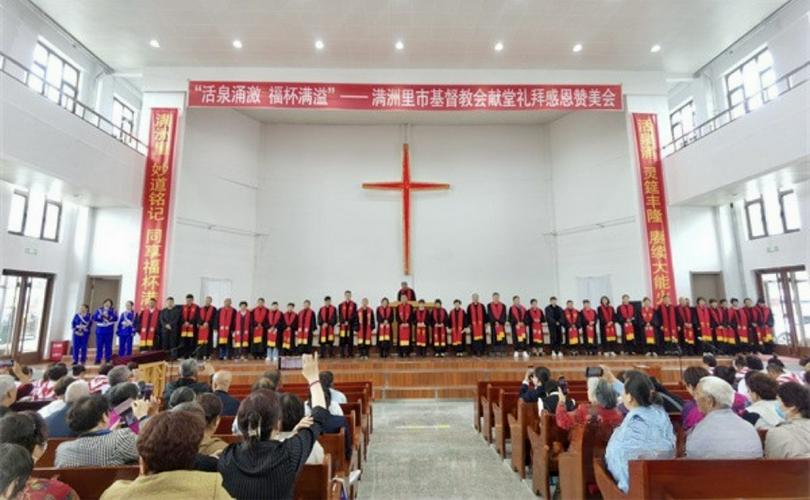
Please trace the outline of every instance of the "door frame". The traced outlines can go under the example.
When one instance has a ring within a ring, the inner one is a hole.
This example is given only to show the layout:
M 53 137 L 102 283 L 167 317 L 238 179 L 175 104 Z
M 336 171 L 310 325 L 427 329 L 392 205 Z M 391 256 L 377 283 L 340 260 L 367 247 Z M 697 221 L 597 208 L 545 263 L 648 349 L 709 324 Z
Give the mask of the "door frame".
M 725 285 L 724 275 L 722 271 L 690 271 L 690 290 L 694 290 L 694 280 L 695 276 L 704 276 L 709 275 L 719 277 L 719 282 L 721 289 L 723 293 L 721 297 L 714 297 L 718 300 L 726 295 L 725 292 L 726 288 Z M 697 296 L 692 292 L 693 297 L 691 299 L 696 305 Z M 705 297 L 707 300 L 711 297 Z
M 46 280 L 46 285 L 44 301 L 45 306 L 42 315 L 42 320 L 40 325 L 39 338 L 36 353 L 31 353 L 23 354 L 18 352 L 14 353 L 18 347 L 20 341 L 21 327 L 25 307 L 19 307 L 24 297 L 28 298 L 28 292 L 24 291 L 20 295 L 17 310 L 15 313 L 15 328 L 12 332 L 12 358 L 23 364 L 33 364 L 38 363 L 45 359 L 45 344 L 49 328 L 49 324 L 51 311 L 54 286 L 56 275 L 52 273 L 48 273 L 28 271 L 13 269 L 2 269 L 2 275 L 7 276 L 14 276 L 28 278 L 41 278 Z
M 781 285 L 781 291 L 785 299 L 790 338 L 790 345 L 786 346 L 790 355 L 799 354 L 800 345 L 798 337 L 798 329 L 796 323 L 796 313 L 793 307 L 793 301 L 792 292 L 789 279 L 783 279 Z M 758 298 L 764 298 L 765 296 L 762 280 L 762 275 L 767 274 L 781 274 L 786 276 L 793 272 L 805 270 L 805 266 L 801 265 L 759 269 L 754 270 L 755 276 Z

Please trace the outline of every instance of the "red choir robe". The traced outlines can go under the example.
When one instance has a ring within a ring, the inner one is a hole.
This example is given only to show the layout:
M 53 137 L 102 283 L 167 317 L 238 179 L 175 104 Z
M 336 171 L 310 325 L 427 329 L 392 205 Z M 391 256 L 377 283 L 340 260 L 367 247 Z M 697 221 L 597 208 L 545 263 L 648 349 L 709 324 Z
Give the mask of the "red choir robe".
M 773 342 L 773 314 L 771 308 L 766 305 L 758 305 L 759 311 L 760 309 L 759 316 L 760 320 L 759 324 L 759 328 L 761 332 L 759 335 L 762 343 L 769 343 Z
M 410 301 L 415 301 L 416 299 L 415 291 L 412 288 L 408 287 L 406 288 L 402 288 L 398 291 L 397 295 L 397 299 L 400 300 L 403 294 L 404 294 L 407 300 Z
M 327 306 L 323 306 L 319 309 L 318 316 L 318 322 L 320 330 L 319 335 L 320 345 L 333 344 L 335 336 L 334 334 L 337 321 L 337 308 L 332 305 Z
M 357 304 L 352 301 L 344 301 L 339 306 L 339 323 L 340 321 L 339 337 L 342 338 L 348 337 L 353 329 L 354 324 L 356 320 Z
M 197 341 L 198 345 L 204 345 L 208 344 L 211 334 L 211 329 L 212 323 L 216 309 L 213 305 L 209 306 L 204 306 L 200 308 L 198 319 L 199 319 L 198 335 L 198 339 Z
M 579 332 L 578 328 L 580 319 L 579 320 L 580 314 L 578 310 L 572 307 L 570 308 L 566 307 L 563 311 L 563 318 L 567 329 L 568 339 L 568 345 L 579 345 Z
M 660 304 L 657 309 L 660 320 L 660 325 L 664 342 L 671 343 L 677 342 L 677 335 L 678 329 L 676 311 L 676 307 L 671 304 L 668 306 Z
M 709 308 L 712 325 L 715 331 L 715 338 L 718 343 L 727 343 L 726 336 L 726 317 L 722 308 L 717 307 Z
M 528 316 L 527 319 L 529 323 L 532 343 L 537 346 L 541 346 L 544 341 L 544 336 L 542 323 L 544 319 L 544 314 L 542 308 L 536 307 L 530 307 L 527 312 Z
M 466 311 L 460 307 L 451 309 L 449 315 L 449 319 L 451 334 L 451 342 L 453 346 L 458 346 L 462 344 L 464 339 L 464 329 L 466 326 Z
M 229 343 L 229 339 L 234 322 L 236 313 L 236 310 L 231 306 L 220 308 L 218 312 L 218 319 L 217 323 L 218 327 L 218 338 L 217 345 L 226 345 Z
M 694 345 L 695 341 L 694 322 L 693 324 L 692 310 L 690 306 L 683 306 L 679 305 L 677 308 L 677 313 L 682 326 L 682 337 L 684 342 L 690 345 Z
M 378 343 L 391 341 L 392 337 L 392 325 L 394 321 L 393 312 L 393 308 L 389 306 L 384 307 L 379 305 L 376 310 L 377 316 L 377 339 Z
M 158 324 L 159 308 L 151 309 L 148 308 L 141 310 L 139 319 L 140 335 L 140 348 L 145 349 L 153 347 Z
M 447 311 L 442 307 L 434 307 L 431 312 L 431 336 L 434 347 L 445 347 L 447 342 L 447 317 L 448 319 Z
M 296 333 L 297 344 L 310 344 L 312 340 L 312 333 L 316 327 L 316 319 L 314 311 L 310 308 L 307 308 L 300 311 L 297 316 L 297 335 Z
M 582 309 L 581 314 L 583 325 L 583 336 L 586 344 L 592 345 L 596 345 L 596 331 L 597 311 L 592 308 Z
M 506 306 L 501 302 L 497 303 L 491 302 L 488 306 L 488 313 L 491 325 L 491 334 L 493 343 L 500 343 L 505 341 Z
M 736 310 L 726 307 L 725 308 L 721 307 L 724 319 L 725 342 L 730 345 L 734 345 L 737 343 L 735 331 L 736 315 Z
M 397 317 L 399 328 L 398 337 L 399 341 L 399 345 L 404 347 L 410 345 L 411 323 L 413 320 L 413 308 L 408 302 L 402 302 L 397 307 Z
M 606 305 L 600 304 L 597 309 L 600 322 L 602 336 L 602 340 L 606 342 L 617 342 L 617 334 L 615 320 L 615 311 L 612 305 Z
M 619 305 L 617 309 L 618 314 L 621 316 L 622 324 L 622 330 L 625 343 L 632 343 L 635 339 L 635 332 L 634 327 L 635 319 L 635 309 L 633 305 L 628 303 Z
M 655 309 L 650 306 L 646 307 L 642 306 L 640 313 L 641 321 L 641 326 L 644 334 L 645 344 L 648 345 L 656 345 L 656 337 L 654 323 L 655 313 Z
M 181 312 L 182 321 L 181 330 L 181 338 L 194 338 L 194 326 L 197 320 L 199 307 L 193 303 L 191 305 L 183 304 Z
M 251 329 L 251 316 L 250 311 L 245 310 L 244 315 L 241 311 L 237 311 L 235 315 L 234 325 L 231 344 L 233 348 L 245 348 L 249 346 L 249 341 Z
M 360 346 L 372 346 L 372 333 L 375 326 L 374 309 L 371 307 L 361 307 L 357 311 L 356 333 L 357 331 L 357 344 Z
M 709 307 L 705 305 L 697 305 L 695 310 L 699 333 L 700 333 L 700 340 L 704 342 L 712 342 L 711 325 L 711 313 Z
M 429 312 L 426 308 L 422 309 L 418 309 L 414 312 L 415 334 L 415 342 L 418 347 L 426 347 L 428 338 L 428 328 Z
M 735 310 L 736 312 L 737 327 L 736 329 L 739 343 L 749 343 L 749 332 L 751 320 L 748 309 L 744 307 Z
M 278 336 L 280 332 L 284 330 L 283 313 L 279 310 L 271 310 L 268 311 L 266 320 L 267 326 L 266 346 L 269 348 L 278 348 Z
M 513 334 L 515 335 L 518 342 L 526 342 L 527 334 L 526 326 L 527 316 L 526 308 L 522 305 L 517 306 L 513 304 L 509 310 L 509 319 Z
M 251 313 L 253 325 L 252 338 L 252 345 L 263 345 L 265 341 L 265 336 L 267 324 L 266 320 L 269 310 L 266 306 L 260 306 L 253 309 Z
M 746 307 L 745 309 L 748 315 L 749 320 L 749 332 L 754 334 L 753 335 L 760 345 L 763 341 L 760 316 L 761 312 L 760 308 L 756 306 Z
M 469 303 L 467 310 L 467 319 L 471 334 L 472 341 L 484 341 L 485 324 L 487 321 L 487 315 L 485 306 L 480 303 Z
M 297 329 L 298 314 L 293 311 L 285 311 L 283 314 L 284 329 L 282 335 L 282 349 L 290 349 L 292 346 L 294 333 Z

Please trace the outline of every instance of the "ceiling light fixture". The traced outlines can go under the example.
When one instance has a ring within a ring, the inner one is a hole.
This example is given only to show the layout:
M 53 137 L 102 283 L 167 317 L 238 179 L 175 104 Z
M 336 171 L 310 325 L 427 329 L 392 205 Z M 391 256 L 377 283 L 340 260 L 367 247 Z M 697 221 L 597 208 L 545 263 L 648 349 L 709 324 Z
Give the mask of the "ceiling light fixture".
M 654 44 L 651 48 L 650 51 L 651 53 L 655 53 L 660 52 L 661 48 L 662 47 L 658 44 Z
M 502 51 L 504 48 L 504 44 L 500 41 L 499 41 L 495 43 L 494 48 L 495 51 L 498 52 Z
M 151 41 L 150 39 L 149 45 L 154 48 L 160 48 L 160 44 L 158 40 L 156 39 L 152 39 Z
M 317 50 L 320 50 L 324 49 L 325 45 L 323 41 L 319 39 L 320 40 L 316 40 L 314 45 Z
M 242 42 L 238 39 L 235 39 L 232 43 L 233 47 L 237 49 L 241 49 L 243 46 Z
M 582 51 L 583 47 L 581 43 L 578 43 L 573 46 L 573 52 L 577 53 Z
M 403 50 L 405 46 L 403 41 L 399 40 L 395 42 L 395 48 L 398 50 Z

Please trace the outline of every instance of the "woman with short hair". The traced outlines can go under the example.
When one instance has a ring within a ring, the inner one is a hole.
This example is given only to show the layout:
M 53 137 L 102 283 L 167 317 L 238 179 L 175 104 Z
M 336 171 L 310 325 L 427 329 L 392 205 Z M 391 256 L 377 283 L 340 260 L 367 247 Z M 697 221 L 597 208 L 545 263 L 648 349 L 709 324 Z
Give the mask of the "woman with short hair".
M 602 427 L 609 431 L 622 423 L 622 415 L 617 409 L 617 396 L 611 385 L 604 379 L 600 377 L 589 377 L 587 383 L 588 403 L 581 403 L 574 412 L 567 412 L 564 404 L 557 404 L 555 415 L 557 426 L 565 430 L 571 430 L 575 425 L 591 422 L 597 422 Z M 560 393 L 561 402 L 565 402 L 566 394 Z
M 810 388 L 795 382 L 788 382 L 779 386 L 777 393 L 780 404 L 780 409 L 785 417 L 785 423 L 769 430 L 766 437 L 765 446 L 765 457 L 770 458 L 810 458 Z
M 27 484 L 29 478 L 33 469 L 33 461 L 31 455 L 22 447 L 18 445 L 10 443 L 0 443 L 0 497 L 11 500 L 21 499 Z
M 777 393 L 779 386 L 778 382 L 764 373 L 758 372 L 749 372 L 746 376 L 746 383 L 751 396 L 752 404 L 747 407 L 744 417 L 758 429 L 771 429 L 784 422 L 784 418 L 778 414 L 779 403 L 777 399 Z
M 700 410 L 696 403 L 694 396 L 696 388 L 701 379 L 705 377 L 710 376 L 710 372 L 705 368 L 701 366 L 690 366 L 683 372 L 683 382 L 692 399 L 685 401 L 682 411 L 682 426 L 685 432 L 693 428 L 703 419 L 704 415 Z

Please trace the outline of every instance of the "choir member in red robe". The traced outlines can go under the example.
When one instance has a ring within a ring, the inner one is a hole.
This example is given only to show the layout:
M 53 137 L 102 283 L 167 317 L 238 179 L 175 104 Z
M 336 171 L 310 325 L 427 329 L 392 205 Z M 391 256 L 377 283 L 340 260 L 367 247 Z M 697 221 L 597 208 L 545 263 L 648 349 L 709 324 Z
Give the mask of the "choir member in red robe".
M 211 355 L 211 346 L 214 345 L 213 339 L 216 337 L 216 327 L 217 311 L 215 306 L 213 306 L 213 300 L 211 296 L 206 296 L 204 300 L 204 304 L 200 309 L 198 316 L 197 337 L 197 347 L 199 355 L 202 359 L 208 360 Z
M 723 336 L 722 345 L 722 351 L 726 354 L 735 354 L 737 341 L 736 340 L 736 333 L 735 326 L 736 320 L 735 315 L 732 309 L 728 307 L 728 303 L 726 299 L 721 299 L 718 306 L 721 311 Z
M 287 304 L 287 308 L 283 315 L 284 328 L 281 333 L 280 337 L 281 347 L 281 354 L 284 356 L 290 356 L 294 354 L 295 348 L 296 333 L 298 328 L 298 316 L 295 310 L 295 304 L 291 302 Z
M 568 347 L 567 352 L 570 354 L 577 354 L 581 349 L 582 342 L 581 335 L 581 327 L 580 312 L 575 308 L 573 300 L 566 300 L 566 308 L 562 310 L 562 320 L 561 325 L 565 338 L 565 343 Z M 557 357 L 563 357 L 562 351 Z
M 586 299 L 583 302 L 583 308 L 580 313 L 580 324 L 582 335 L 582 345 L 585 352 L 591 355 L 597 355 L 599 344 L 597 334 L 597 323 L 598 319 L 596 310 L 591 307 L 590 300 Z
M 414 314 L 414 334 L 417 356 L 422 357 L 426 357 L 430 324 L 430 316 L 424 300 L 418 300 L 417 308 Z
M 297 316 L 296 341 L 296 350 L 299 355 L 306 354 L 310 354 L 312 350 L 313 338 L 313 334 L 317 327 L 317 319 L 315 313 L 311 308 L 311 301 L 307 299 L 303 301 L 303 306 Z
M 688 298 L 681 297 L 676 311 L 679 330 L 679 336 L 678 341 L 681 351 L 685 355 L 693 355 L 699 351 L 696 341 L 695 324 L 695 315 L 692 309 Z
M 217 339 L 216 344 L 218 347 L 218 356 L 220 360 L 227 360 L 230 356 L 230 349 L 231 335 L 235 322 L 236 310 L 231 306 L 232 302 L 230 298 L 225 298 L 222 307 L 218 310 L 217 321 Z
M 149 300 L 148 306 L 140 311 L 138 323 L 139 327 L 139 345 L 142 352 L 150 351 L 156 346 L 160 344 L 156 341 L 156 337 L 158 330 L 158 322 L 159 312 L 156 299 L 153 298 Z
M 411 340 L 414 320 L 413 307 L 408 301 L 400 301 L 396 308 L 396 312 L 398 327 L 398 354 L 400 358 L 410 356 L 411 348 Z
M 507 307 L 500 300 L 500 296 L 497 292 L 492 294 L 492 300 L 487 307 L 487 311 L 490 327 L 490 338 L 492 349 L 496 356 L 500 357 L 504 355 L 506 344 L 506 335 Z
M 563 309 L 557 303 L 557 298 L 553 295 L 549 300 L 549 304 L 545 309 L 545 315 L 547 324 L 549 329 L 550 343 L 552 358 L 562 357 L 562 346 L 566 341 L 566 333 L 563 324 Z
M 449 313 L 448 324 L 450 331 L 450 343 L 453 347 L 457 357 L 463 357 L 465 349 L 465 331 L 468 327 L 466 312 L 461 306 L 462 304 L 459 299 L 454 299 L 453 306 Z
M 266 307 L 264 298 L 259 298 L 255 307 L 251 312 L 252 318 L 252 331 L 250 337 L 250 351 L 254 359 L 261 359 L 265 357 L 266 349 L 267 317 L 270 310 Z
M 728 344 L 734 344 L 731 348 L 732 353 L 736 353 L 742 351 L 747 351 L 746 347 L 748 339 L 748 320 L 747 315 L 743 318 L 740 317 L 740 304 L 738 298 L 731 298 L 731 307 L 727 309 L 729 325 L 733 332 L 733 335 L 727 335 Z
M 375 312 L 373 308 L 369 306 L 369 300 L 365 297 L 361 299 L 361 305 L 358 309 L 357 314 L 357 320 L 355 325 L 357 341 L 361 358 L 364 359 L 369 359 L 369 351 L 373 342 L 373 333 L 375 326 Z
M 319 310 L 318 314 L 319 336 L 319 340 L 321 357 L 333 357 L 334 353 L 333 351 L 335 336 L 335 330 L 338 318 L 337 308 L 331 304 L 331 297 L 327 295 L 324 299 L 324 304 Z
M 512 338 L 514 347 L 514 358 L 516 359 L 522 356 L 527 359 L 529 356 L 527 346 L 529 341 L 528 334 L 528 317 L 526 309 L 520 302 L 520 297 L 516 295 L 513 298 L 513 303 L 510 307 L 508 317 L 512 334 Z
M 341 355 L 342 358 L 352 358 L 354 342 L 353 335 L 357 318 L 357 304 L 352 301 L 352 292 L 347 290 L 344 294 L 345 300 L 339 306 L 339 323 L 340 325 L 339 332 Z
M 763 350 L 764 354 L 771 354 L 773 351 L 774 335 L 773 337 L 774 318 L 772 309 L 768 306 L 763 298 L 759 298 L 756 307 L 760 310 L 759 319 L 759 327 L 762 333 L 761 334 Z
M 536 355 L 544 355 L 544 332 L 543 328 L 544 316 L 543 310 L 539 306 L 538 300 L 535 298 L 530 299 L 530 306 L 527 312 L 527 323 L 529 330 L 528 337 L 532 349 L 532 353 Z
M 484 356 L 486 348 L 485 330 L 488 320 L 487 311 L 484 305 L 479 302 L 479 295 L 476 293 L 472 295 L 472 301 L 467 308 L 467 323 L 470 334 L 473 355 L 478 356 Z
M 639 331 L 638 333 L 641 337 L 644 346 L 642 350 L 649 356 L 658 356 L 660 348 L 656 310 L 652 306 L 651 300 L 645 296 L 642 301 L 642 306 L 639 312 Z
M 194 303 L 194 296 L 191 294 L 186 294 L 186 303 L 182 306 L 181 313 L 180 342 L 179 355 L 184 358 L 188 358 L 195 350 L 195 340 L 197 333 L 197 325 L 199 309 L 198 305 Z
M 671 302 L 669 295 L 663 295 L 661 304 L 656 307 L 657 322 L 659 329 L 661 341 L 664 347 L 664 352 L 670 354 L 677 353 L 677 343 L 679 330 L 676 311 L 676 307 Z
M 630 301 L 629 295 L 625 294 L 622 297 L 622 302 L 618 307 L 616 313 L 617 322 L 621 327 L 623 346 L 622 351 L 624 352 L 641 354 L 643 346 L 643 336 L 638 323 L 638 315 L 635 307 Z
M 266 342 L 267 360 L 274 360 L 278 358 L 279 350 L 282 340 L 282 334 L 285 329 L 284 319 L 282 311 L 279 309 L 279 305 L 277 301 L 272 301 L 266 320 L 267 325 L 266 334 Z
M 416 297 L 415 292 L 412 288 L 410 288 L 407 281 L 401 282 L 401 287 L 397 293 L 398 301 L 406 300 L 411 301 L 416 301 Z
M 618 337 L 617 320 L 615 310 L 607 296 L 600 297 L 600 304 L 597 309 L 598 321 L 603 351 L 606 356 L 616 356 L 618 348 Z
M 430 342 L 433 347 L 435 357 L 446 357 L 448 315 L 442 304 L 441 300 L 437 298 L 434 302 L 430 317 L 431 330 L 430 335 Z
M 249 348 L 250 337 L 252 334 L 252 323 L 251 314 L 246 301 L 240 301 L 239 305 L 239 309 L 235 315 L 234 321 L 234 325 L 231 336 L 231 354 L 234 359 L 245 360 L 245 353 Z
M 759 327 L 760 319 L 760 309 L 754 306 L 752 299 L 745 297 L 743 310 L 747 316 L 748 322 L 748 348 L 754 352 L 760 352 L 762 341 L 761 337 L 762 331 Z
M 389 358 L 392 340 L 394 333 L 393 327 L 395 320 L 393 308 L 389 305 L 389 301 L 385 296 L 376 310 L 377 328 L 377 344 L 380 351 L 380 358 Z
M 712 353 L 715 351 L 712 333 L 712 327 L 711 312 L 704 297 L 698 297 L 695 312 L 696 336 L 696 345 L 699 345 L 702 352 L 708 352 Z

